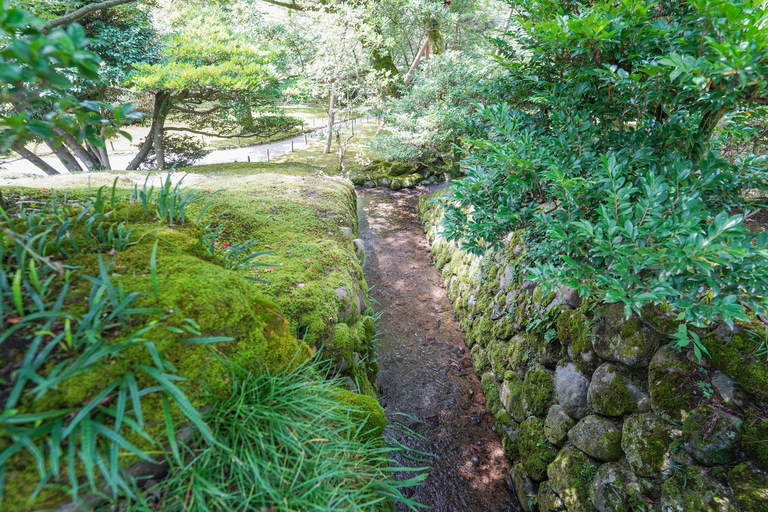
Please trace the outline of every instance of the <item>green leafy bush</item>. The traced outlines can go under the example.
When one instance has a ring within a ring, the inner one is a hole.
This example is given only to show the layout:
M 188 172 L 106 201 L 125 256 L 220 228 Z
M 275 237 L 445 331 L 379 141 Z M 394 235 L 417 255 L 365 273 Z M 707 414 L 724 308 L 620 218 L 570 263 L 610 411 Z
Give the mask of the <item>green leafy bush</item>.
M 172 169 L 191 166 L 212 152 L 201 141 L 194 137 L 187 135 L 182 135 L 170 134 L 163 137 L 163 147 L 165 154 L 166 167 Z M 151 169 L 155 167 L 156 163 L 156 155 L 152 154 L 147 156 L 146 160 L 140 166 L 141 169 Z
M 501 242 L 510 229 L 526 228 L 529 247 L 529 274 L 549 289 L 560 283 L 577 288 L 582 296 L 596 294 L 608 302 L 623 303 L 627 315 L 651 303 L 668 303 L 680 312 L 679 321 L 703 327 L 720 319 L 732 326 L 734 320 L 749 322 L 747 310 L 766 313 L 768 290 L 768 233 L 753 233 L 744 224 L 744 217 L 759 206 L 747 198 L 768 187 L 765 157 L 749 155 L 726 159 L 718 155 L 719 141 L 712 138 L 720 121 L 728 120 L 731 135 L 745 129 L 738 116 L 768 101 L 768 31 L 764 28 L 768 14 L 763 4 L 749 0 L 690 1 L 683 4 L 635 1 L 581 3 L 525 1 L 514 30 L 523 51 L 505 56 L 511 76 L 506 83 L 508 103 L 480 107 L 481 115 L 471 136 L 465 139 L 467 178 L 456 183 L 446 207 L 449 238 L 465 240 L 465 248 L 478 253 Z M 682 347 L 698 338 L 678 335 L 676 343 Z

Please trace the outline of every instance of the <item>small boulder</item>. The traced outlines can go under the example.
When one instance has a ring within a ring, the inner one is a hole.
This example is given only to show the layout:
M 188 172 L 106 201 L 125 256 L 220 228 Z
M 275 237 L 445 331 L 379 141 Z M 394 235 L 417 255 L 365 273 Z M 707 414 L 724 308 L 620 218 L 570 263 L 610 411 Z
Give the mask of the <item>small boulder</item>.
M 624 308 L 621 303 L 607 305 L 601 311 L 604 323 L 598 330 L 598 336 L 593 338 L 592 344 L 597 355 L 606 360 L 621 363 L 634 368 L 640 368 L 647 367 L 660 342 L 660 335 L 653 329 L 642 322 L 635 313 L 628 320 L 624 316 Z
M 555 446 L 562 447 L 568 439 L 568 431 L 577 423 L 563 409 L 561 405 L 551 405 L 544 424 L 545 434 L 548 440 Z
M 651 404 L 654 412 L 670 423 L 682 423 L 683 412 L 692 409 L 697 405 L 701 395 L 698 382 L 705 381 L 706 376 L 699 371 L 700 367 L 689 359 L 682 353 L 677 351 L 674 347 L 667 345 L 659 349 L 654 355 L 649 367 L 649 385 Z
M 540 483 L 537 498 L 537 503 L 539 508 L 539 512 L 564 512 L 566 511 L 564 502 L 552 489 L 548 481 Z
M 588 404 L 595 413 L 608 416 L 622 416 L 626 414 L 637 412 L 647 412 L 651 410 L 651 403 L 649 397 L 636 386 L 625 376 L 620 373 L 616 365 L 609 363 L 605 363 L 595 370 L 588 390 Z
M 568 438 L 573 445 L 591 457 L 600 461 L 615 461 L 620 459 L 622 455 L 621 443 L 622 435 L 621 425 L 612 420 L 594 415 L 590 415 L 580 420 L 568 433 Z
M 712 373 L 711 379 L 711 383 L 713 387 L 721 396 L 726 406 L 739 408 L 744 406 L 744 394 L 738 383 L 737 383 L 721 371 L 716 371 Z
M 574 309 L 578 309 L 581 305 L 582 299 L 579 295 L 578 290 L 570 287 L 566 285 L 562 285 L 559 290 L 559 293 L 562 298 L 562 302 L 569 307 Z
M 518 377 L 510 372 L 505 378 L 500 390 L 500 402 L 504 409 L 511 415 L 514 420 L 519 423 L 523 421 L 527 418 L 523 404 L 523 392 L 522 383 Z
M 515 278 L 515 274 L 512 265 L 506 265 L 503 271 L 499 281 L 499 292 L 504 292 L 509 285 L 513 284 Z
M 528 475 L 525 471 L 522 465 L 518 463 L 512 467 L 510 474 L 518 500 L 520 504 L 525 512 L 534 512 L 539 509 L 536 504 L 537 490 L 537 484 Z
M 548 466 L 547 473 L 552 490 L 562 499 L 568 512 L 592 512 L 593 508 L 590 502 L 589 490 L 592 486 L 592 482 L 598 468 L 598 464 L 573 446 L 565 446 L 558 454 L 554 461 Z
M 546 415 L 549 408 L 553 403 L 555 394 L 554 385 L 554 375 L 552 371 L 547 369 L 542 366 L 535 366 L 527 371 L 522 387 L 523 391 L 524 409 L 528 416 L 542 416 Z
M 615 462 L 610 462 L 600 466 L 597 471 L 591 487 L 591 497 L 595 507 L 598 512 L 609 512 L 628 511 L 628 505 L 629 497 L 627 493 L 627 487 L 631 480 L 631 475 L 627 468 Z
M 716 479 L 710 476 L 705 469 L 697 466 L 685 466 L 682 471 L 677 471 L 662 484 L 661 505 L 661 510 L 665 512 L 736 512 L 740 510 L 736 504 L 736 500 L 730 490 Z
M 727 480 L 733 492 L 740 507 L 740 510 L 754 512 L 768 512 L 768 472 L 760 469 L 754 465 L 749 463 L 744 463 L 736 466 L 728 473 Z
M 546 440 L 544 432 L 544 421 L 535 417 L 531 417 L 520 424 L 517 439 L 517 443 L 523 467 L 531 478 L 537 481 L 541 481 L 547 479 L 547 467 L 555 458 L 557 454 L 557 449 Z
M 347 237 L 349 238 L 353 238 L 354 237 L 354 233 L 352 229 L 348 227 L 343 226 L 339 228 L 342 234 Z
M 624 419 L 621 444 L 631 470 L 639 476 L 653 478 L 667 478 L 673 469 L 670 462 L 669 446 L 673 439 L 671 430 L 663 420 L 654 414 L 650 413 L 632 414 Z
M 741 437 L 740 429 L 742 422 L 739 418 L 720 410 L 715 409 L 710 406 L 703 406 L 690 411 L 683 423 L 684 449 L 699 462 L 707 466 L 722 465 L 736 461 L 739 457 Z
M 588 390 L 590 381 L 576 366 L 573 362 L 568 362 L 557 367 L 555 373 L 555 382 L 557 399 L 560 404 L 568 415 L 575 419 L 580 419 L 586 416 Z

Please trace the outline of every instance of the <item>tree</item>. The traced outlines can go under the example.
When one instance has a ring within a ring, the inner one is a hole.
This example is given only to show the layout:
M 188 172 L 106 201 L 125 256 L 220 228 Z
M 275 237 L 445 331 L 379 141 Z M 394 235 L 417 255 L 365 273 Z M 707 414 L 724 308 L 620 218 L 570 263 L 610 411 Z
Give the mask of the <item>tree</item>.
M 632 0 L 594 2 L 584 5 L 566 1 L 533 0 L 517 3 L 515 34 L 520 51 L 502 50 L 511 76 L 504 84 L 507 103 L 481 107 L 481 114 L 466 141 L 466 178 L 456 185 L 447 207 L 449 236 L 476 253 L 499 243 L 510 229 L 525 228 L 529 239 L 528 273 L 548 287 L 566 284 L 610 302 L 623 303 L 627 315 L 651 303 L 667 303 L 680 312 L 683 330 L 677 344 L 697 343 L 696 336 L 686 337 L 687 325 L 704 326 L 721 318 L 731 326 L 734 320 L 748 321 L 747 309 L 763 315 L 768 309 L 768 234 L 754 234 L 743 225 L 744 217 L 756 208 L 747 191 L 768 189 L 765 157 L 749 155 L 730 161 L 718 155 L 719 141 L 712 137 L 722 119 L 768 103 L 768 11 L 763 3 L 750 0 L 691 0 L 683 4 Z
M 150 133 L 143 142 L 138 153 L 127 169 L 137 169 L 153 148 L 158 167 L 165 168 L 163 137 L 166 131 L 181 131 L 223 138 L 250 137 L 267 137 L 287 130 L 301 122 L 284 115 L 279 108 L 285 83 L 281 78 L 284 55 L 281 49 L 258 43 L 258 35 L 242 30 L 219 9 L 212 7 L 192 18 L 167 37 L 161 52 L 161 62 L 154 64 L 139 64 L 129 80 L 136 92 L 152 94 L 153 100 Z M 172 116 L 182 127 L 167 127 L 166 122 Z
M 0 131 L 0 153 L 11 148 L 49 174 L 59 174 L 56 170 L 24 147 L 27 141 L 34 137 L 39 137 L 48 142 L 57 154 L 71 166 L 78 165 L 66 146 L 82 148 L 84 143 L 96 148 L 104 147 L 104 138 L 115 135 L 126 121 L 140 117 L 131 106 L 114 107 L 102 102 L 78 99 L 75 94 L 72 76 L 93 80 L 98 79 L 99 57 L 85 48 L 91 43 L 80 24 L 71 24 L 65 29 L 55 28 L 51 30 L 43 21 L 15 8 L 9 8 L 0 0 L 0 29 L 8 42 L 0 52 Z

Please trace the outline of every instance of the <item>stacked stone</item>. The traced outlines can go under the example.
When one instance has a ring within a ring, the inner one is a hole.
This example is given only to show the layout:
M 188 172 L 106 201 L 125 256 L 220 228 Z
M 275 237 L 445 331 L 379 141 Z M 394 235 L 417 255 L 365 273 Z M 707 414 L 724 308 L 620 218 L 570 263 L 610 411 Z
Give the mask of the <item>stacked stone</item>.
M 668 344 L 677 327 L 674 314 L 655 307 L 625 318 L 623 305 L 584 303 L 574 289 L 562 288 L 545 296 L 540 285 L 524 279 L 522 232 L 510 233 L 505 249 L 478 257 L 465 252 L 441 236 L 441 208 L 422 202 L 419 212 L 471 354 L 475 371 L 480 375 L 489 408 L 513 466 L 511 475 L 520 502 L 525 511 L 614 512 L 664 511 L 675 512 L 733 511 L 768 511 L 768 371 L 744 353 L 743 363 L 714 351 L 733 342 L 738 333 L 725 328 L 700 334 L 714 356 L 697 362 L 690 351 L 679 351 Z

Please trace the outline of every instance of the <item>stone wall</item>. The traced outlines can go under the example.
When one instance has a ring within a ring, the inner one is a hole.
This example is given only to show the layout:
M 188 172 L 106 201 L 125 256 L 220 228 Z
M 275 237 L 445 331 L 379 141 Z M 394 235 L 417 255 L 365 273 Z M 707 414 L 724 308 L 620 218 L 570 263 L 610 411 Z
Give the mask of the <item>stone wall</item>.
M 675 315 L 661 308 L 648 308 L 641 317 L 624 318 L 622 306 L 581 300 L 575 290 L 564 288 L 545 297 L 537 283 L 525 279 L 523 232 L 512 232 L 503 249 L 477 258 L 441 237 L 441 209 L 423 199 L 418 210 L 471 354 L 474 368 L 482 381 L 488 407 L 513 466 L 511 475 L 522 507 L 527 511 L 611 512 L 768 510 L 768 424 L 766 402 L 768 387 L 768 362 L 755 359 L 754 350 L 758 345 L 724 326 L 701 335 L 713 358 L 698 362 L 689 351 L 679 352 L 667 343 L 676 328 Z

